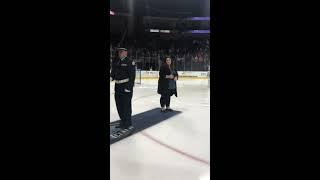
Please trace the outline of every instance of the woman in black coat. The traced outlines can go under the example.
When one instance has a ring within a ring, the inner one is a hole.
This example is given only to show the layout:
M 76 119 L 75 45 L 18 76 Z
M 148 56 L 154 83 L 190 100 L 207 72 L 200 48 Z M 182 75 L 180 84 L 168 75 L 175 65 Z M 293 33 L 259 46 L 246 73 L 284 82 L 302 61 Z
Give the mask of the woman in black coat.
M 161 110 L 163 112 L 167 110 L 168 111 L 172 111 L 172 109 L 170 107 L 170 99 L 173 94 L 177 97 L 177 90 L 176 81 L 178 78 L 178 74 L 176 70 L 173 66 L 172 63 L 173 65 L 171 58 L 167 57 L 165 63 L 160 67 L 158 85 L 158 91 L 157 91 L 161 96 L 160 100 Z M 165 107 L 166 105 L 166 109 Z

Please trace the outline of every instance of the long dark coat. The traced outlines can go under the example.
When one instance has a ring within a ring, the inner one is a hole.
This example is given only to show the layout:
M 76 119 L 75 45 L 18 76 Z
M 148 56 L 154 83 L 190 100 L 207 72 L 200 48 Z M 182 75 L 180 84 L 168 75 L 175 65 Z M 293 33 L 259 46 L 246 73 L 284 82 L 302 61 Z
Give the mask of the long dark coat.
M 170 72 L 169 66 L 165 64 L 160 67 L 159 75 L 158 86 L 158 91 L 157 89 L 158 94 L 169 94 L 171 97 L 174 94 L 177 98 L 177 88 L 173 90 L 169 90 L 169 83 L 170 79 L 165 78 L 166 76 L 171 74 L 171 71 L 172 71 L 173 76 L 178 78 L 178 73 L 176 69 L 172 69 Z M 175 80 L 174 83 L 176 83 Z M 177 87 L 176 84 L 175 87 Z

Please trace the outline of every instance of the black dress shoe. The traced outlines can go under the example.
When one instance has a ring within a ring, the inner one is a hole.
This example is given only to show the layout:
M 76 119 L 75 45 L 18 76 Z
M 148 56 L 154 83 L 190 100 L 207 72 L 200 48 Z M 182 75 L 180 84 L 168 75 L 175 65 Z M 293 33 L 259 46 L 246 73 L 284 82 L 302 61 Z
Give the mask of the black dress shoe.
M 123 126 L 122 125 L 119 125 L 115 126 L 115 129 L 123 129 Z

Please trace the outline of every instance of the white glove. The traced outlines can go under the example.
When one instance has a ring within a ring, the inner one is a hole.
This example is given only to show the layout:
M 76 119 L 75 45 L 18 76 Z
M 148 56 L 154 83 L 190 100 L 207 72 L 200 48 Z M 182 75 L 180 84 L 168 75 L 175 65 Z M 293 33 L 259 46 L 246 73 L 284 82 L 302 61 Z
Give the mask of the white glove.
M 131 92 L 132 91 L 126 89 L 123 91 L 127 92 Z

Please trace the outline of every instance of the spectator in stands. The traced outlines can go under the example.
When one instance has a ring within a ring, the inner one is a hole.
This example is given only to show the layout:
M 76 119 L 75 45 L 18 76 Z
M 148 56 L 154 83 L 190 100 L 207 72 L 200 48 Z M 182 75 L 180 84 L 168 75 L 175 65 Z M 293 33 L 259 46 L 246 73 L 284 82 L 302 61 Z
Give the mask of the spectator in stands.
M 187 39 L 179 40 L 172 40 L 172 41 L 157 39 L 146 39 L 145 41 L 139 40 L 132 40 L 127 43 L 131 43 L 128 49 L 130 53 L 132 59 L 140 59 L 143 70 L 149 70 L 151 66 L 155 70 L 159 70 L 160 67 L 157 62 L 158 62 L 159 58 L 161 59 L 168 55 L 176 58 L 173 59 L 177 59 L 176 67 L 182 70 L 198 70 L 202 71 L 208 69 L 204 67 L 206 67 L 210 62 L 209 40 L 185 40 Z M 110 44 L 110 55 L 114 54 L 115 49 L 113 47 L 118 46 L 115 44 Z M 152 40 L 152 47 L 145 46 L 147 42 Z M 167 48 L 159 48 L 157 47 L 169 47 Z

